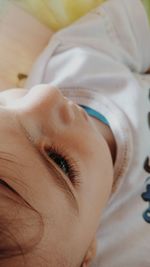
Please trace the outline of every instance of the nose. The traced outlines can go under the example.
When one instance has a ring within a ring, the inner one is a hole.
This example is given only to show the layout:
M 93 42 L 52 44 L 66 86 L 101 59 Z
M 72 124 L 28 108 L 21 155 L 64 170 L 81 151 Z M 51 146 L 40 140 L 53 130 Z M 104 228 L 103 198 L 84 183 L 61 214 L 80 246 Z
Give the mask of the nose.
M 47 111 L 49 112 L 51 118 L 60 122 L 58 123 L 67 124 L 65 125 L 70 124 L 74 121 L 75 117 L 74 108 L 72 101 L 70 101 L 65 97 L 63 95 L 59 89 L 57 88 L 51 88 L 49 92 L 48 91 L 48 96 L 44 105 L 47 107 Z
M 65 98 L 61 92 L 58 88 L 52 87 L 49 85 L 44 85 L 39 85 L 32 88 L 30 90 L 22 99 L 19 106 L 19 110 L 27 114 L 34 119 L 34 121 L 46 122 L 50 122 L 51 126 L 52 124 L 63 125 L 67 125 L 71 124 L 74 120 L 75 119 L 75 115 L 73 103 L 66 98 Z

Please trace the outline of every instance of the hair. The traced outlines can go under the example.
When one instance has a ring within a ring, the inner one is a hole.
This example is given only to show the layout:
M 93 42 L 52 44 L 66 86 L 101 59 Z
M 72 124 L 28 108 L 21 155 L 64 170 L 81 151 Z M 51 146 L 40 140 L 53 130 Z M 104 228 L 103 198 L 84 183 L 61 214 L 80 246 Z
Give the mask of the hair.
M 43 216 L 33 207 L 18 193 L 14 190 L 19 196 L 19 200 L 14 199 L 9 196 L 9 190 L 10 186 L 1 179 L 0 180 L 0 186 L 5 186 L 9 188 L 6 194 L 1 194 L 0 203 L 0 265 L 5 267 L 10 266 L 10 260 L 12 267 L 16 266 L 16 262 L 13 266 L 14 261 L 19 258 L 19 262 L 22 258 L 22 264 L 19 263 L 19 267 L 24 266 L 29 266 L 26 259 L 28 255 L 32 256 L 36 251 L 41 240 L 43 236 L 44 228 Z M 63 259 L 57 259 L 57 254 L 55 259 L 51 260 L 60 263 L 56 264 L 62 267 L 74 267 L 75 265 L 71 263 L 71 265 L 66 264 L 66 259 L 62 258 Z M 45 259 L 39 255 L 40 259 L 42 259 L 42 262 L 41 267 L 44 261 L 44 266 L 49 266 L 51 262 L 46 262 L 46 259 Z M 0 157 L 1 161 L 4 160 L 8 161 L 9 160 L 3 157 Z M 16 183 L 18 179 L 15 176 Z M 40 260 L 37 265 L 40 266 Z M 23 215 L 25 211 L 25 218 Z
M 40 241 L 43 235 L 44 227 L 43 219 L 41 215 L 37 210 L 33 207 L 17 192 L 12 188 L 4 181 L 0 178 L 0 185 L 2 188 L 5 187 L 7 194 L 1 194 L 0 203 L 0 267 L 7 260 L 18 256 L 22 256 L 23 261 L 25 264 L 25 255 L 34 250 L 36 246 Z M 5 173 L 8 168 L 6 164 L 7 162 L 15 164 L 19 163 L 10 157 L 15 156 L 10 153 L 0 151 L 0 158 L 1 162 L 0 169 L 0 176 L 2 177 L 6 175 Z M 15 171 L 13 167 L 12 178 L 16 183 L 19 183 L 18 174 L 14 176 Z M 12 190 L 20 197 L 16 200 L 9 196 Z M 29 238 L 27 240 L 26 235 L 27 231 L 31 233 Z M 25 218 L 22 218 L 24 211 L 26 216 Z M 21 186 L 26 186 L 26 184 L 22 182 Z M 35 231 L 33 232 L 33 227 Z
M 11 265 L 12 267 L 17 266 L 12 263 L 16 258 L 16 257 L 21 256 L 22 258 L 22 264 L 19 263 L 19 267 L 22 266 L 26 267 L 28 264 L 25 257 L 28 253 L 32 253 L 36 247 L 39 243 L 43 235 L 43 231 L 44 227 L 42 216 L 33 207 L 29 205 L 28 207 L 25 205 L 21 204 L 22 208 L 26 208 L 28 209 L 30 214 L 32 213 L 31 217 L 30 218 L 31 224 L 28 219 L 28 224 L 24 223 L 24 221 L 20 218 L 8 218 L 2 214 L 0 216 L 0 266 L 6 266 L 4 267 L 10 266 L 10 262 L 11 260 Z M 22 226 L 20 230 L 21 233 L 26 227 L 29 228 L 33 226 L 33 220 L 34 222 L 34 226 L 38 226 L 38 232 L 33 235 L 29 240 L 25 241 L 23 239 L 20 233 L 19 234 L 17 233 L 18 237 L 17 239 L 16 235 L 16 231 L 17 232 L 19 232 L 19 228 L 18 230 L 19 225 L 23 225 Z M 66 267 L 75 267 L 75 266 L 72 262 L 71 265 L 66 265 L 66 261 L 61 260 L 56 258 L 57 266 Z M 40 261 L 38 266 L 42 266 L 44 261 L 44 266 L 50 266 L 50 263 L 46 262 L 46 260 L 42 258 L 42 264 L 40 265 Z M 80 267 L 82 266 L 82 262 L 76 266 Z M 7 260 L 9 260 L 8 266 L 7 264 Z M 14 202 L 12 201 L 14 200 L 10 199 L 8 200 Z M 1 211 L 1 204 L 0 206 L 0 213 Z M 57 258 L 57 254 L 56 257 Z
M 0 204 L 0 264 L 7 259 L 13 258 L 21 255 L 25 266 L 25 255 L 32 252 L 39 243 L 43 235 L 43 231 L 44 227 L 42 216 L 27 202 L 23 198 L 21 202 L 17 202 L 17 201 L 12 199 L 7 196 L 2 196 L 3 200 L 5 197 L 5 202 L 1 201 Z M 24 211 L 26 211 L 26 219 L 21 218 Z M 29 236 L 27 239 L 26 234 L 29 230 Z M 33 231 L 33 224 L 34 226 L 34 234 Z

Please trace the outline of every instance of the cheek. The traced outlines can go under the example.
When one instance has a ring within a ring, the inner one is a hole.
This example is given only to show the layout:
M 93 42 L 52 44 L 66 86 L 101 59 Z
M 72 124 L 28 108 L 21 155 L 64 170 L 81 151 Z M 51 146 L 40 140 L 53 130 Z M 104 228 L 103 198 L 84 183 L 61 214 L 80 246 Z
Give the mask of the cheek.
M 83 210 L 85 210 L 86 209 L 89 214 L 90 217 L 93 212 L 93 217 L 96 210 L 102 211 L 101 210 L 103 209 L 107 202 L 110 194 L 113 182 L 113 169 L 111 157 L 109 150 L 106 144 L 102 143 L 100 149 L 96 144 L 93 148 L 93 152 L 91 153 L 90 158 L 88 158 L 86 163 L 84 167 L 83 165 L 84 170 L 84 174 L 82 190 L 82 200 Z

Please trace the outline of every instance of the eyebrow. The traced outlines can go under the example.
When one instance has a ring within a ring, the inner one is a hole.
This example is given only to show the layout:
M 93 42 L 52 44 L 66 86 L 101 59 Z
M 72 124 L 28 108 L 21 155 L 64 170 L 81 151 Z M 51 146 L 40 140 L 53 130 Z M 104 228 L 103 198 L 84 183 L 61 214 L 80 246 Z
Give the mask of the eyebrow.
M 40 158 L 43 163 L 45 167 L 51 175 L 54 182 L 61 191 L 62 192 L 64 193 L 66 198 L 68 199 L 69 203 L 71 205 L 73 212 L 74 210 L 75 215 L 78 215 L 79 213 L 79 208 L 78 203 L 75 196 L 70 188 L 68 184 L 63 176 L 52 163 L 53 162 L 47 161 L 49 160 L 45 158 L 35 146 L 33 141 L 29 134 L 24 127 L 20 120 L 18 119 L 19 124 L 21 127 L 25 136 L 32 146 L 37 156 L 40 157 Z

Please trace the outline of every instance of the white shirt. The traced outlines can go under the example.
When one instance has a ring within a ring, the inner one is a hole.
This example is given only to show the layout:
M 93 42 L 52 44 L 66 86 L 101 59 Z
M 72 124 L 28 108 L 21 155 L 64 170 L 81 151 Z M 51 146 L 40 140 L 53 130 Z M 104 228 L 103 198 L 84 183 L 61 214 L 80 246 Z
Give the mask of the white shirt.
M 143 74 L 150 68 L 150 29 L 145 10 L 140 0 L 109 0 L 70 26 L 55 34 L 35 64 L 27 81 L 26 87 L 30 87 L 40 83 L 50 83 L 61 88 L 64 94 L 79 104 L 83 104 L 92 107 L 104 115 L 109 122 L 117 143 L 117 157 L 114 169 L 114 175 L 118 182 L 117 190 L 112 194 L 104 211 L 100 225 L 97 234 L 97 241 L 98 245 L 96 258 L 91 265 L 93 267 L 150 267 L 150 222 L 150 213 L 147 213 L 147 222 L 143 215 L 149 207 L 150 199 L 150 188 L 148 188 L 148 198 L 145 194 L 145 201 L 142 197 L 142 194 L 147 191 L 146 188 L 150 182 L 150 75 Z

